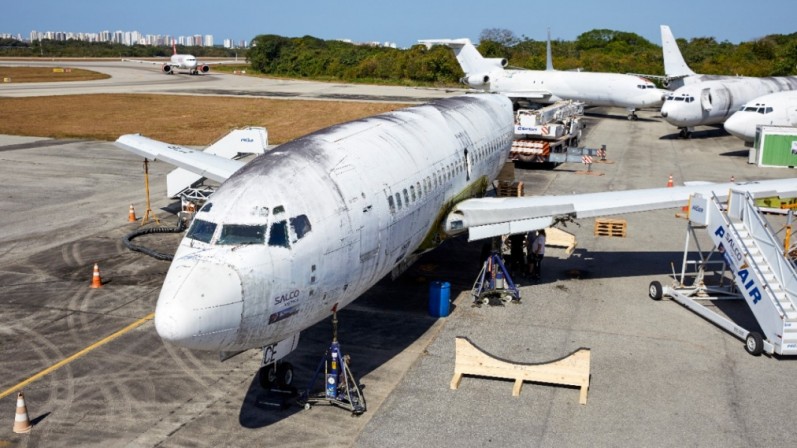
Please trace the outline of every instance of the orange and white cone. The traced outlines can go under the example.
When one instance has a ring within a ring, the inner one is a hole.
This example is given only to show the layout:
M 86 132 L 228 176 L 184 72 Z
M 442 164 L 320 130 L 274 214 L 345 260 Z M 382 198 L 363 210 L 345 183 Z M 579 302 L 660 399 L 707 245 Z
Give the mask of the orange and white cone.
M 19 391 L 18 395 L 16 409 L 15 419 L 13 429 L 13 433 L 28 433 L 31 429 L 32 425 L 29 419 L 27 410 L 24 399 L 23 393 Z
M 95 263 L 93 270 L 93 275 L 92 279 L 91 288 L 101 288 L 102 286 L 102 282 L 99 271 L 98 264 Z
M 135 211 L 133 206 L 132 203 L 129 207 L 129 213 L 128 222 L 136 222 L 137 220 L 135 213 Z
M 667 187 L 673 187 L 673 178 L 670 174 L 667 183 Z

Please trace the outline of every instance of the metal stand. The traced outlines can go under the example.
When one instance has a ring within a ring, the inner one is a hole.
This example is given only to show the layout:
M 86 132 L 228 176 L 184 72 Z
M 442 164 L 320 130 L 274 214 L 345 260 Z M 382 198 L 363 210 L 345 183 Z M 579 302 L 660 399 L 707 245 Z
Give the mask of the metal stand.
M 492 296 L 504 302 L 520 303 L 520 293 L 513 281 L 506 268 L 498 251 L 493 251 L 485 262 L 472 289 L 472 294 L 474 298 L 474 305 L 489 304 Z
M 323 403 L 340 407 L 349 410 L 354 415 L 360 415 L 366 411 L 366 403 L 359 385 L 350 371 L 349 364 L 350 356 L 342 354 L 337 338 L 337 312 L 333 310 L 333 340 L 330 346 L 326 351 L 317 368 L 311 381 L 299 400 L 300 404 L 304 401 L 304 409 L 310 409 L 314 404 Z M 323 366 L 324 372 L 324 391 L 311 396 L 310 393 L 317 382 Z
M 145 158 L 144 163 L 145 182 L 146 198 L 146 211 L 142 219 L 141 225 L 143 226 L 145 224 L 149 221 L 151 215 L 153 220 L 160 225 L 159 219 L 157 217 L 151 210 L 150 195 L 148 176 L 148 159 Z

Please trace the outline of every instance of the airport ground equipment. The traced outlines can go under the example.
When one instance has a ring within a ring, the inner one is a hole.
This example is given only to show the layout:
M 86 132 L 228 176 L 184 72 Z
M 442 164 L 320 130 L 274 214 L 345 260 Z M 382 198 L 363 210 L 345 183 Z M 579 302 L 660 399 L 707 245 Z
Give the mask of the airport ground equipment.
M 580 163 L 583 154 L 579 153 L 578 159 L 568 160 L 569 148 L 575 148 L 581 136 L 582 125 L 580 121 L 583 111 L 583 103 L 568 101 L 560 101 L 553 104 L 536 109 L 520 109 L 515 112 L 514 132 L 515 136 L 510 152 L 509 158 L 514 161 L 537 163 L 561 163 L 573 161 Z M 595 153 L 586 155 L 598 155 Z
M 518 363 L 501 359 L 487 353 L 477 346 L 466 337 L 457 337 L 454 375 L 450 383 L 450 389 L 457 390 L 463 375 L 470 375 L 514 380 L 512 395 L 516 397 L 520 394 L 524 381 L 575 386 L 580 388 L 579 404 L 586 405 L 589 385 L 591 354 L 589 348 L 581 348 L 562 358 L 553 361 L 541 363 Z
M 505 302 L 515 301 L 515 303 L 519 303 L 520 299 L 520 293 L 504 264 L 501 256 L 498 251 L 493 251 L 484 263 L 482 268 L 472 288 L 472 293 L 475 304 L 489 304 L 491 297 L 497 298 Z
M 749 152 L 748 162 L 763 167 L 785 167 L 794 168 L 797 164 L 797 127 L 766 125 L 757 125 L 754 142 Z
M 348 410 L 354 415 L 362 415 L 366 410 L 366 402 L 359 385 L 349 367 L 350 359 L 348 355 L 343 355 L 337 337 L 337 328 L 338 322 L 336 309 L 333 313 L 333 341 L 324 354 L 307 388 L 303 393 L 299 401 L 308 410 L 315 404 L 323 403 L 340 407 Z M 323 368 L 324 389 L 322 393 L 310 394 L 317 384 Z
M 720 202 L 716 196 L 706 197 L 696 194 L 691 198 L 688 213 L 688 228 L 682 265 L 680 274 L 674 273 L 673 287 L 662 286 L 657 280 L 649 285 L 649 296 L 656 300 L 667 296 L 725 330 L 745 341 L 745 349 L 755 356 L 763 353 L 785 355 L 797 355 L 797 274 L 793 263 L 784 253 L 783 247 L 789 245 L 788 235 L 784 244 L 774 233 L 771 226 L 755 204 L 751 193 L 731 190 L 727 204 Z M 697 300 L 717 300 L 723 298 L 745 299 L 762 332 L 747 329 L 702 305 Z M 714 247 L 707 253 L 703 253 L 697 238 L 697 230 L 708 232 Z M 700 259 L 689 260 L 690 239 L 694 241 Z M 694 272 L 686 273 L 693 268 Z

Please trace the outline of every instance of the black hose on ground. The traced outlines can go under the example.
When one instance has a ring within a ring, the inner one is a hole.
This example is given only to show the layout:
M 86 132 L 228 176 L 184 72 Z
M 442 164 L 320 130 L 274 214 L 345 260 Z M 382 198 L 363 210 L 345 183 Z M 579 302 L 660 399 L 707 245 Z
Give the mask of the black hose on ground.
M 185 225 L 183 220 L 179 218 L 177 227 L 156 227 L 140 228 L 128 234 L 122 238 L 123 244 L 129 249 L 143 253 L 159 260 L 170 261 L 174 258 L 172 254 L 167 254 L 139 245 L 132 243 L 133 239 L 139 236 L 144 235 L 160 233 L 179 233 L 185 230 Z

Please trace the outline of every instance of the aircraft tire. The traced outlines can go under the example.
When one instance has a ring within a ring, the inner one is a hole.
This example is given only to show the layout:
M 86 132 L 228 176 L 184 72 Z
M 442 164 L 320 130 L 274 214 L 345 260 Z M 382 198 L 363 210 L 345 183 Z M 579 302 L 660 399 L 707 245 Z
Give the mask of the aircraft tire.
M 663 289 L 661 283 L 657 281 L 652 281 L 649 286 L 649 297 L 654 300 L 661 300 L 663 296 Z
M 763 337 L 757 332 L 750 332 L 747 337 L 745 341 L 745 350 L 750 354 L 754 356 L 760 356 L 763 352 Z
M 276 379 L 279 386 L 282 387 L 290 386 L 292 384 L 294 373 L 292 364 L 287 362 L 279 364 L 279 365 L 276 371 Z
M 277 372 L 273 363 L 268 365 L 260 368 L 259 373 L 259 383 L 262 389 L 269 389 L 276 383 L 277 379 Z

